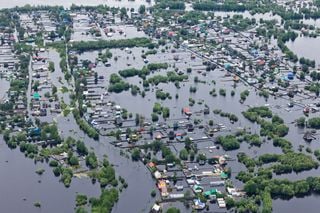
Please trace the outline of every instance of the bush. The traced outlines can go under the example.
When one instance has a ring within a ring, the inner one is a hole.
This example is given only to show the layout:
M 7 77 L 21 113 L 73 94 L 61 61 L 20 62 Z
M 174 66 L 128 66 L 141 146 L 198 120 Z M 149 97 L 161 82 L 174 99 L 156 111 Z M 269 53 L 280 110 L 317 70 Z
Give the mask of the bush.
M 86 164 L 90 169 L 94 169 L 98 167 L 98 161 L 96 156 L 94 152 L 90 152 L 86 157 L 85 159 L 86 163 Z
M 82 206 L 87 205 L 87 196 L 85 195 L 78 194 L 76 197 L 76 206 Z
M 306 120 L 305 117 L 301 117 L 296 120 L 297 124 L 297 126 L 302 128 L 305 127 Z
M 217 143 L 222 145 L 222 146 L 225 151 L 234 150 L 240 148 L 240 144 L 236 137 L 232 135 L 229 135 L 225 136 L 221 136 L 217 137 Z
M 54 160 L 52 160 L 49 162 L 49 166 L 52 167 L 57 167 L 58 165 L 58 161 Z
M 157 191 L 153 190 L 151 192 L 151 197 L 155 197 L 156 196 L 156 192 Z
M 226 90 L 224 89 L 219 89 L 219 94 L 222 96 L 226 96 Z
M 134 148 L 132 152 L 132 155 L 131 156 L 133 161 L 138 161 L 140 159 L 140 155 L 141 155 L 140 149 L 136 148 Z
M 315 118 L 310 118 L 307 123 L 308 123 L 308 126 L 312 128 L 319 129 L 320 129 L 320 117 L 313 117 Z
M 152 113 L 151 116 L 153 122 L 157 122 L 159 119 L 158 115 L 156 113 Z

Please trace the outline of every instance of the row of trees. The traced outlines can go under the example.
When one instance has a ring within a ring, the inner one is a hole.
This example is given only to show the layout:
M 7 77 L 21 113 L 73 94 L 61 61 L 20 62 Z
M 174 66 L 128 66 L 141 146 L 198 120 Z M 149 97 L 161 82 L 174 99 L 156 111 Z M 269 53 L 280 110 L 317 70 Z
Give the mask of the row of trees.
M 85 42 L 86 41 L 74 42 L 70 44 L 70 49 L 73 50 L 81 52 L 96 50 L 106 49 L 117 48 L 122 48 L 143 47 L 147 47 L 150 43 L 151 45 L 151 40 L 147 38 L 134 38 L 130 39 L 110 40 L 89 41 Z
M 81 117 L 78 109 L 74 109 L 73 112 L 74 117 L 81 130 L 82 130 L 90 137 L 96 140 L 99 140 L 99 134 L 97 130 L 91 126 L 82 118 Z
M 122 93 L 120 92 L 125 91 L 129 89 L 130 87 L 129 83 L 125 82 L 120 76 L 114 73 L 110 75 L 108 91 L 111 92 Z
M 156 75 L 148 79 L 147 78 L 147 83 L 150 84 L 158 85 L 160 83 L 176 82 L 180 82 L 185 80 L 189 78 L 188 77 L 187 75 L 178 75 L 174 72 L 170 71 L 169 73 L 168 71 L 166 76 L 162 75 Z
M 168 68 L 168 64 L 166 63 L 151 63 L 146 66 L 145 66 L 141 69 L 131 68 L 119 71 L 119 75 L 125 78 L 131 77 L 138 76 L 143 79 L 145 79 L 145 77 L 149 75 L 151 71 L 153 71 L 161 69 L 166 69 Z

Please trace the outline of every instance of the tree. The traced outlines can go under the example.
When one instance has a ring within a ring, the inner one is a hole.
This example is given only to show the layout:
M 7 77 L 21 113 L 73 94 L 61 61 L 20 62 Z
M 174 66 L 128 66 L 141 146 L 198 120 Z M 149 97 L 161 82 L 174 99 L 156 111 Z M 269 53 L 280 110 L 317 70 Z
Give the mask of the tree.
M 134 148 L 132 152 L 132 155 L 131 156 L 133 161 L 138 161 L 140 158 L 141 152 L 140 154 L 140 149 L 136 148 Z
M 104 190 L 103 190 L 99 198 L 92 198 L 90 199 L 91 207 L 91 212 L 111 212 L 113 205 L 117 202 L 119 198 L 119 194 L 117 189 L 115 188 L 110 188 L 112 189 Z
M 190 161 L 194 161 L 195 156 L 195 152 L 192 150 L 190 150 L 189 154 L 190 152 Z
M 191 139 L 188 137 L 187 137 L 184 142 L 185 142 L 185 149 L 188 151 L 191 149 L 192 143 Z
M 180 213 L 180 210 L 178 208 L 173 207 L 169 208 L 166 212 L 167 213 Z
M 48 70 L 51 72 L 54 72 L 55 71 L 54 62 L 50 61 L 49 62 Z
M 163 118 L 169 118 L 170 114 L 170 109 L 167 107 L 163 107 L 162 110 L 162 114 Z
M 57 167 L 58 165 L 58 161 L 54 160 L 53 160 L 49 162 L 49 166 L 52 167 Z
M 78 140 L 76 146 L 78 154 L 81 155 L 86 155 L 88 154 L 88 150 L 84 143 L 85 142 L 79 141 Z
M 53 85 L 52 88 L 52 93 L 53 95 L 57 93 L 57 87 Z
M 75 166 L 79 165 L 79 161 L 77 157 L 73 155 L 71 155 L 68 160 L 68 161 L 71 166 Z
M 244 189 L 244 190 L 250 197 L 250 195 L 254 195 L 257 194 L 258 190 L 258 186 L 257 185 L 254 181 L 250 180 L 245 184 Z
M 319 129 L 320 127 L 320 117 L 315 117 L 308 120 L 308 125 L 309 127 Z
M 144 14 L 146 10 L 146 9 L 145 5 L 140 5 L 139 10 L 138 8 L 139 14 Z
M 197 160 L 198 161 L 206 161 L 207 160 L 206 155 L 201 153 L 201 154 L 198 155 Z
M 219 136 L 217 139 L 217 143 L 222 145 L 223 149 L 227 151 L 232 150 L 238 149 L 240 146 L 240 144 L 236 137 L 232 135 L 228 135 L 224 137 L 223 136 Z
M 85 161 L 86 159 L 86 164 L 89 168 L 94 169 L 98 167 L 98 161 L 96 156 L 94 152 L 91 152 L 86 156 Z
M 308 194 L 310 190 L 310 186 L 309 185 L 305 180 L 300 180 L 302 181 L 297 181 L 294 185 L 294 190 L 296 195 L 302 196 Z
M 120 17 L 121 21 L 122 19 L 127 17 L 128 15 L 127 16 L 127 11 L 125 7 L 122 7 L 120 10 Z
M 135 122 L 136 126 L 139 126 L 140 122 L 140 116 L 141 115 L 137 114 L 135 116 Z
M 77 193 L 76 200 L 76 206 L 83 206 L 87 204 L 87 196 L 86 195 L 78 194 Z
M 157 122 L 159 119 L 158 115 L 156 113 L 152 113 L 151 116 L 153 122 Z
M 301 128 L 305 127 L 305 117 L 301 117 L 296 120 L 298 128 L 299 127 L 303 127 Z
M 188 152 L 185 148 L 181 150 L 179 156 L 181 160 L 187 160 L 188 158 Z

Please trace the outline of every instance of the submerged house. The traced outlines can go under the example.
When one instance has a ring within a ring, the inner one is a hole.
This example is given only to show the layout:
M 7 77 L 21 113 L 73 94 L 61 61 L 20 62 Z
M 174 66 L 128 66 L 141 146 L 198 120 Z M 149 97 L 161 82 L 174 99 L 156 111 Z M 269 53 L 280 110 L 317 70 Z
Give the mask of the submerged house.
M 192 207 L 197 210 L 201 210 L 205 208 L 206 204 L 201 202 L 201 200 L 199 199 L 194 199 L 193 202 L 193 206 Z
M 163 197 L 167 197 L 169 194 L 167 189 L 167 185 L 165 181 L 164 180 L 160 180 L 158 183 L 158 185 L 157 185 L 159 190 L 160 190 L 162 198 Z
M 186 108 L 183 108 L 183 113 L 188 116 L 191 116 L 192 114 L 192 113 L 188 107 L 184 107 Z

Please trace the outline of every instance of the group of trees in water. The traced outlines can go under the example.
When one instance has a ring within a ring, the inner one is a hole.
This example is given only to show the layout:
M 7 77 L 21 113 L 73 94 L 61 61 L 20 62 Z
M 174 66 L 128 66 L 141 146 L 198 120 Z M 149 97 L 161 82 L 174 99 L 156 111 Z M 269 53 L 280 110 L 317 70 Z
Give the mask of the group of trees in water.
M 146 66 L 145 66 L 141 69 L 132 68 L 121 70 L 119 71 L 119 75 L 125 78 L 131 77 L 138 76 L 143 79 L 144 79 L 153 71 L 162 69 L 166 69 L 168 68 L 168 64 L 166 63 L 151 63 Z

